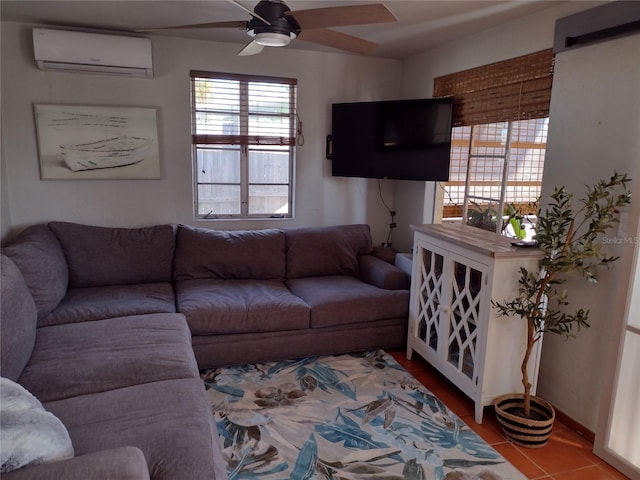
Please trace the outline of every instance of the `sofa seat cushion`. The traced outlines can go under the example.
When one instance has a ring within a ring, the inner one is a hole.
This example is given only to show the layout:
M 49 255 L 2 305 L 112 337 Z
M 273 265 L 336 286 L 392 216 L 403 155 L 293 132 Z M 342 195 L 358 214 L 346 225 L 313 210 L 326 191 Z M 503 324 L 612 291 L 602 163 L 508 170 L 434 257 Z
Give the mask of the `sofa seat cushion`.
M 285 238 L 282 230 L 271 229 L 244 231 L 223 231 L 179 225 L 176 238 L 176 249 L 174 265 L 174 277 L 176 281 L 199 279 L 230 279 L 283 280 L 285 273 Z
M 60 418 L 67 427 L 77 456 L 125 446 L 137 447 L 143 452 L 147 462 L 151 478 L 155 480 L 182 480 L 205 479 L 215 480 L 226 478 L 224 467 L 214 430 L 212 417 L 202 381 L 198 378 L 189 378 L 147 383 L 95 394 L 83 395 L 44 404 L 46 408 Z
M 302 298 L 311 308 L 311 317 L 310 324 L 312 328 L 320 328 L 329 326 L 372 321 L 402 317 L 408 317 L 409 295 L 409 290 L 388 290 L 379 288 L 361 281 L 356 278 L 349 276 L 331 276 L 315 277 L 287 280 L 287 285 L 294 294 Z
M 366 254 L 372 252 L 372 245 L 369 226 L 365 224 L 350 225 L 285 229 L 286 245 L 286 278 L 297 278 L 324 275 L 347 275 L 358 276 L 358 266 L 357 255 Z
M 30 360 L 19 379 L 20 383 L 42 401 L 49 401 L 124 387 L 139 383 L 178 378 L 198 378 L 198 371 L 191 345 L 191 336 L 183 315 L 177 314 L 150 314 L 79 323 L 42 327 L 38 329 L 34 351 Z
M 68 269 L 65 256 L 61 245 L 51 230 L 45 224 L 31 226 L 23 231 L 12 244 L 3 249 L 3 253 L 11 258 L 21 271 L 32 295 L 38 312 L 38 318 L 42 318 L 48 314 L 58 305 L 65 295 L 68 287 Z
M 141 228 L 120 228 L 102 227 L 62 222 L 50 222 L 49 226 L 60 242 L 66 257 L 69 270 L 69 284 L 71 288 L 147 283 L 168 282 L 172 280 L 173 259 L 175 247 L 175 225 L 158 225 Z
M 127 285 L 69 289 L 65 297 L 58 307 L 46 317 L 39 321 L 39 326 L 44 326 L 98 320 L 123 316 L 156 313 L 176 313 L 175 296 L 172 284 L 168 283 L 154 283 L 150 284 Z
M 309 328 L 309 307 L 302 300 L 291 293 L 283 282 L 275 280 L 190 280 L 176 283 L 177 310 L 186 316 L 193 335 L 203 335 L 291 330 Z

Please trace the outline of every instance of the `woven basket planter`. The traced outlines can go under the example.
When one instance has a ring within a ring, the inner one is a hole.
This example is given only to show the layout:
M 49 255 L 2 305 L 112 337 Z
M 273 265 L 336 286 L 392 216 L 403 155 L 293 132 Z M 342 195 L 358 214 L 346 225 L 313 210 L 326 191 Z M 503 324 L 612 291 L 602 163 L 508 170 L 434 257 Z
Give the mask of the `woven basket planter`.
M 506 437 L 514 443 L 521 446 L 529 448 L 540 448 L 545 446 L 550 436 L 555 418 L 555 412 L 551 404 L 538 397 L 531 396 L 531 410 L 541 419 L 533 419 L 525 418 L 516 414 L 515 412 L 521 412 L 523 408 L 523 394 L 508 394 L 496 398 L 494 402 L 494 406 L 497 418 Z

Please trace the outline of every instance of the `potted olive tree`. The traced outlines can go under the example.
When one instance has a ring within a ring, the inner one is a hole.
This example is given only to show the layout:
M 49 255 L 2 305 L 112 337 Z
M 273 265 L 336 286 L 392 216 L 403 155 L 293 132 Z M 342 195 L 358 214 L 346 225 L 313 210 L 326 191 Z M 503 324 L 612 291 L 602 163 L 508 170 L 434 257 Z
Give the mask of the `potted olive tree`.
M 582 308 L 567 312 L 570 303 L 566 291 L 561 288 L 570 274 L 578 275 L 590 282 L 596 283 L 598 267 L 607 266 L 618 259 L 614 256 L 607 256 L 602 249 L 601 235 L 605 233 L 618 222 L 618 209 L 630 203 L 631 192 L 626 187 L 630 181 L 626 174 L 615 173 L 609 180 L 601 180 L 586 188 L 584 197 L 579 200 L 579 206 L 574 211 L 573 196 L 564 187 L 556 188 L 549 203 L 543 210 L 539 207 L 535 240 L 544 255 L 539 264 L 539 271 L 531 271 L 521 268 L 518 292 L 515 298 L 493 303 L 500 315 L 520 318 L 527 322 L 527 340 L 525 354 L 521 365 L 523 394 L 504 395 L 496 399 L 494 403 L 498 419 L 506 435 L 517 444 L 529 447 L 543 447 L 548 440 L 555 414 L 551 405 L 542 399 L 531 395 L 531 385 L 527 368 L 530 356 L 535 345 L 546 332 L 560 334 L 566 337 L 574 336 L 581 328 L 589 327 L 589 311 Z

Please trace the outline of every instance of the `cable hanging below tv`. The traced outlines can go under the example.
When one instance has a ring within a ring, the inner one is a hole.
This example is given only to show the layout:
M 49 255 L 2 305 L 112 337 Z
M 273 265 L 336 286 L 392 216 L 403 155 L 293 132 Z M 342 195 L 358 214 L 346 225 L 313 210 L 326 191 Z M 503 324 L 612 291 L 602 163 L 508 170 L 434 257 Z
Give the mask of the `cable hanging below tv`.
M 338 103 L 332 105 L 332 123 L 331 146 L 332 175 L 337 176 L 426 181 L 447 181 L 449 176 L 453 99 L 448 97 L 433 99 L 419 99 L 372 102 Z

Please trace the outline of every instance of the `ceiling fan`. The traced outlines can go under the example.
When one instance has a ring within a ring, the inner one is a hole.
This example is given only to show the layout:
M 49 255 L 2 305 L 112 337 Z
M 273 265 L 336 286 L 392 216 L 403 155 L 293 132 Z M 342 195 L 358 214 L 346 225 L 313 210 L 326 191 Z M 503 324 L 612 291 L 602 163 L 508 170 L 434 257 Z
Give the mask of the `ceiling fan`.
M 296 38 L 360 54 L 367 54 L 376 49 L 378 44 L 328 28 L 333 27 L 393 22 L 398 21 L 395 16 L 384 4 L 371 4 L 330 7 L 293 11 L 281 0 L 260 0 L 252 11 L 235 0 L 228 0 L 251 15 L 251 19 L 247 21 L 243 20 L 185 25 L 138 30 L 139 31 L 150 31 L 172 29 L 234 28 L 243 30 L 254 39 L 237 54 L 243 56 L 258 54 L 266 47 L 279 47 L 288 45 L 290 41 Z

